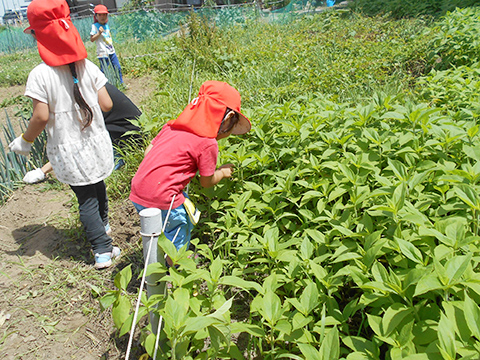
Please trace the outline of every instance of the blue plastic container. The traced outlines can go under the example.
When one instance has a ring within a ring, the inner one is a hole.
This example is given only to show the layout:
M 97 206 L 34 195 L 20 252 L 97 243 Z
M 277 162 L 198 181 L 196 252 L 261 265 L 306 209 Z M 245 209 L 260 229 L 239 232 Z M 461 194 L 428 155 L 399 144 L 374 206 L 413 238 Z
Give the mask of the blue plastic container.
M 327 7 L 330 7 L 335 5 L 335 0 L 326 0 Z

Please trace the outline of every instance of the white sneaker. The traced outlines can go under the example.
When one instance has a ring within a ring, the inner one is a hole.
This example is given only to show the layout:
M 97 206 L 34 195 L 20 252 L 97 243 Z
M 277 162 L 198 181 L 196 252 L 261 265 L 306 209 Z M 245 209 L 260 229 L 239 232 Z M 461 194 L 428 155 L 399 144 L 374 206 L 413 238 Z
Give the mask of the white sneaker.
M 95 269 L 102 269 L 110 267 L 112 264 L 112 259 L 115 259 L 120 257 L 121 251 L 119 248 L 114 246 L 111 252 L 103 253 L 99 254 L 95 254 L 95 266 L 94 264 Z

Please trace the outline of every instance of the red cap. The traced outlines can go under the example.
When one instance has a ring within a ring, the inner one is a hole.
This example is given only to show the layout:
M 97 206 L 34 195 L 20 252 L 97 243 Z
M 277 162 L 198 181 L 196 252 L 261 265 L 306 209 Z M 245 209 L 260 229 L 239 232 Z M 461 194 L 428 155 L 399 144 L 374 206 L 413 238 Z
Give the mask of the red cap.
M 251 128 L 251 122 L 240 112 L 241 98 L 239 92 L 234 88 L 225 82 L 213 81 L 206 81 L 201 87 L 197 98 L 193 99 L 189 105 L 184 110 L 177 119 L 169 122 L 173 128 L 189 131 L 203 137 L 216 138 L 227 108 L 234 110 L 239 116 L 240 119 L 233 129 L 232 134 L 239 135 L 247 133 Z
M 41 58 L 48 66 L 60 66 L 81 60 L 87 58 L 87 52 L 80 35 L 71 20 L 69 7 L 65 0 L 33 0 L 27 8 L 27 15 L 30 26 L 23 31 L 28 34 L 34 29 L 37 42 L 38 50 Z
M 97 14 L 107 14 L 109 13 L 107 7 L 104 5 L 103 5 L 99 4 L 101 5 L 96 5 L 94 8 L 94 13 Z

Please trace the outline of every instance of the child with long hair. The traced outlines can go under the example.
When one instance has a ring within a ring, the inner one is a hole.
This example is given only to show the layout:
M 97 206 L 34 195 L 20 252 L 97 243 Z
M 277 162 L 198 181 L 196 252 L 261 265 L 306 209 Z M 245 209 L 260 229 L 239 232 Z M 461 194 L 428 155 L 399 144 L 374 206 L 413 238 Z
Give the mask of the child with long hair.
M 130 120 L 134 120 L 143 115 L 138 108 L 125 94 L 109 83 L 105 83 L 105 87 L 113 103 L 112 109 L 107 112 L 103 112 L 104 121 L 114 147 L 113 151 L 114 155 L 115 165 L 114 171 L 120 169 L 125 163 L 120 151 L 128 145 L 140 145 L 143 141 L 140 133 L 140 128 L 132 123 Z M 26 173 L 23 179 L 25 183 L 31 184 L 43 181 L 46 177 L 53 169 L 50 162 L 48 162 L 40 168 L 37 168 Z
M 37 66 L 30 72 L 26 86 L 25 95 L 33 99 L 33 113 L 25 133 L 13 140 L 9 145 L 10 150 L 25 156 L 29 154 L 34 139 L 45 129 L 47 133 L 47 154 L 58 180 L 69 185 L 76 195 L 79 203 L 80 219 L 84 227 L 95 257 L 95 268 L 99 269 L 109 267 L 112 263 L 112 259 L 120 256 L 120 249 L 113 246 L 111 237 L 107 235 L 108 223 L 108 201 L 104 179 L 110 175 L 114 166 L 111 140 L 103 119 L 102 111 L 109 111 L 112 107 L 112 101 L 105 87 L 107 80 L 99 68 L 87 59 L 87 52 L 79 34 L 71 21 L 69 7 L 65 0 L 33 0 L 28 7 L 27 14 L 30 26 L 24 31 L 36 37 L 39 54 L 44 62 Z
M 183 190 L 198 171 L 200 176 L 200 185 L 204 187 L 212 187 L 225 178 L 231 177 L 233 172 L 233 164 L 225 164 L 217 168 L 218 146 L 217 141 L 232 135 L 246 134 L 251 128 L 250 122 L 240 111 L 241 100 L 239 92 L 227 83 L 216 81 L 207 81 L 201 86 L 198 96 L 184 110 L 178 118 L 167 123 L 145 151 L 145 157 L 132 181 L 130 198 L 138 212 L 146 208 L 156 208 L 161 209 L 163 221 L 167 221 L 164 234 L 175 246 L 177 250 L 189 244 L 195 217 Z M 167 265 L 172 266 L 171 259 L 167 258 Z

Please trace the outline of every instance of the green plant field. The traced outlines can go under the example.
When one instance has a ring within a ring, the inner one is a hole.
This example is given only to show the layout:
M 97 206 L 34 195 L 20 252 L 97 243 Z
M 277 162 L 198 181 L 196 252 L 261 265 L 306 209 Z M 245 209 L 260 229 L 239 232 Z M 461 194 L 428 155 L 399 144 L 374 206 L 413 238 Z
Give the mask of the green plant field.
M 194 180 L 189 193 L 203 214 L 194 232 L 193 247 L 179 252 L 162 236 L 158 245 L 179 266 L 168 271 L 161 263 L 148 266 L 147 275 L 156 274 L 172 285 L 166 295 L 142 296 L 138 322 L 152 311 L 163 318 L 157 359 L 411 359 L 480 359 L 480 154 L 478 90 L 478 59 L 459 61 L 472 57 L 471 39 L 480 35 L 480 11 L 473 8 L 453 12 L 433 23 L 422 18 L 397 20 L 381 17 L 371 18 L 349 11 L 308 14 L 281 23 L 252 18 L 224 29 L 211 18 L 192 13 L 179 36 L 136 44 L 132 40 L 118 45 L 126 76 L 156 76 L 158 88 L 138 122 L 147 140 L 154 136 L 167 120 L 176 117 L 206 79 L 223 80 L 240 89 L 243 111 L 252 121 L 252 132 L 220 142 L 220 163 L 232 162 L 236 165 L 234 178 L 206 191 Z M 110 309 L 120 337 L 127 337 L 133 322 L 136 294 L 128 284 L 142 275 L 136 263 L 115 274 L 115 289 L 106 289 L 100 305 Z M 108 179 L 111 198 L 125 198 L 134 167 L 141 161 L 140 149 L 131 149 L 128 171 Z M 141 323 L 139 341 L 148 355 L 153 358 L 156 339 L 150 326 Z M 458 24 L 469 31 L 455 33 L 455 43 L 448 32 Z M 450 59 L 437 67 L 437 58 Z

